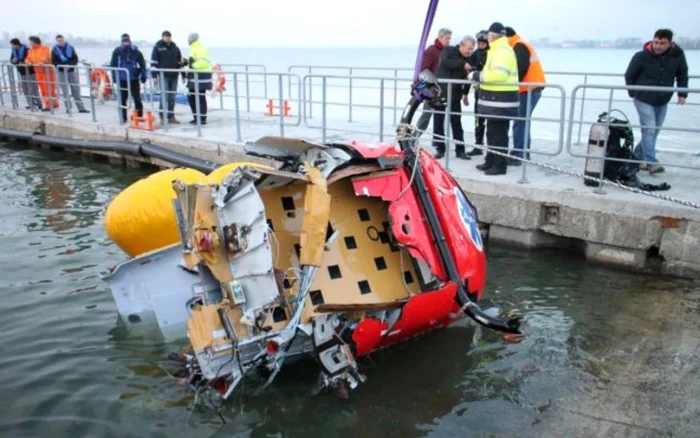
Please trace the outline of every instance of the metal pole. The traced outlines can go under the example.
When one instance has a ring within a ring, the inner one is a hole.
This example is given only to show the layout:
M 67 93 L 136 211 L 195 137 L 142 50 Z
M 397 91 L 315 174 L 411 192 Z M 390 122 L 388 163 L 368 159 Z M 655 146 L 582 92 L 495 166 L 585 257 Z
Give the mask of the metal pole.
M 612 107 L 612 102 L 614 93 L 614 89 L 611 89 L 610 92 L 606 122 L 606 136 L 605 141 L 603 147 L 603 152 L 601 170 L 599 176 L 600 181 L 598 185 L 594 191 L 594 193 L 599 194 L 603 194 L 607 193 L 603 189 L 604 175 L 605 165 L 608 143 L 610 136 L 610 114 Z
M 326 116 L 327 118 L 326 109 L 326 91 L 327 79 L 325 75 L 322 78 L 322 143 L 326 143 Z M 311 80 L 311 77 L 308 79 Z
M 222 89 L 219 94 L 220 100 L 220 109 L 223 110 L 224 110 L 224 100 L 223 98 L 224 90 Z M 218 72 L 219 75 L 223 75 L 225 80 L 226 76 L 226 75 L 222 67 L 222 70 Z M 214 79 L 212 76 L 212 90 L 214 87 Z
M 245 70 L 246 94 L 246 104 L 247 112 L 250 113 L 250 98 L 249 77 L 249 69 L 248 65 L 246 65 Z M 267 98 L 267 89 L 265 89 L 265 94 Z
M 14 71 L 12 65 L 6 65 L 7 69 L 7 75 L 9 82 L 9 86 L 11 102 L 12 109 L 19 109 L 19 94 L 15 86 Z M 3 92 L 0 90 L 0 106 L 5 106 Z M 5 70 L 3 67 L 2 71 L 3 81 L 4 84 Z
M 159 71 L 159 76 L 161 95 L 161 106 L 162 110 L 161 115 L 163 123 L 164 128 L 166 132 L 169 130 L 169 112 L 168 114 L 169 106 L 167 100 L 168 96 L 165 94 L 167 93 L 165 83 L 165 78 L 163 70 Z M 176 80 L 177 83 L 177 77 Z
M 72 117 L 72 111 L 70 99 L 70 95 L 68 79 L 68 75 L 67 68 L 63 68 L 63 84 L 59 87 L 61 92 L 64 96 L 64 101 L 66 106 L 66 110 L 69 117 Z
M 50 114 L 53 115 L 54 113 L 54 104 L 55 100 L 51 93 L 53 88 L 57 85 L 54 83 L 52 84 L 51 76 L 49 73 L 53 71 L 54 72 L 53 79 L 55 83 L 57 76 L 56 71 L 54 67 L 50 65 L 50 69 L 44 66 L 44 69 L 46 73 L 47 80 L 48 96 L 46 96 L 48 101 L 50 110 Z
M 349 122 L 352 123 L 352 114 L 353 96 L 353 92 L 352 88 L 353 84 L 352 73 L 353 68 L 349 68 Z
M 398 69 L 394 69 L 394 74 L 393 107 L 393 125 L 395 126 L 397 123 L 397 108 L 398 102 L 397 104 L 398 82 Z
M 384 137 L 383 139 L 384 116 L 384 79 L 380 79 L 380 111 L 379 124 L 380 122 L 379 141 L 383 143 Z
M 586 73 L 584 76 L 584 85 L 583 89 L 581 107 L 580 111 L 579 124 L 577 142 L 577 144 L 581 144 L 582 122 L 584 115 L 584 110 L 586 94 L 587 86 L 586 88 L 588 76 Z
M 87 84 L 88 82 L 90 93 L 89 91 L 90 98 L 91 110 L 91 114 L 93 123 L 97 123 L 96 113 L 95 102 L 95 98 L 92 91 L 93 87 L 92 78 L 92 67 L 88 67 L 87 72 Z
M 199 80 L 198 73 L 196 70 L 194 73 L 194 91 L 196 111 L 195 117 L 198 135 L 198 137 L 202 137 L 201 128 L 201 108 L 199 96 Z
M 531 104 L 531 93 L 532 91 L 529 87 L 527 92 L 526 109 L 526 116 L 524 138 L 523 158 L 528 158 L 529 154 L 530 146 L 528 141 L 530 132 L 531 116 L 530 118 Z M 526 175 L 527 163 L 522 161 L 522 174 L 521 178 L 517 183 L 525 184 L 529 182 Z
M 451 109 L 452 89 L 452 85 L 448 83 L 447 90 L 447 105 L 445 111 L 446 112 L 444 122 L 444 133 L 445 163 L 445 167 L 449 172 L 449 158 L 451 150 L 450 137 L 450 123 Z
M 239 98 L 238 90 L 237 73 L 233 72 L 234 86 L 234 95 L 235 115 L 237 138 L 237 142 L 242 142 L 241 127 L 240 115 Z
M 312 68 L 310 67 L 308 68 L 309 80 L 309 111 L 308 116 L 309 118 L 313 118 L 313 88 L 312 77 L 310 76 L 312 73 Z M 323 81 L 323 85 L 324 89 L 323 93 L 325 93 L 326 83 L 326 78 L 324 75 Z M 325 96 L 324 98 L 323 104 L 325 108 Z
M 280 130 L 280 136 L 284 138 L 284 125 L 283 96 L 283 79 L 282 74 L 278 74 L 278 86 L 279 98 Z

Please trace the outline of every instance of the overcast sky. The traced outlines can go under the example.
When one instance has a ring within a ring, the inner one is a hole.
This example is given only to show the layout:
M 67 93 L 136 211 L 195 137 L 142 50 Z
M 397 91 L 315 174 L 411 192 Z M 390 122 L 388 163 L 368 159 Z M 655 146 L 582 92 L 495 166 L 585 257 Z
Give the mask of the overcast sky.
M 185 44 L 188 32 L 197 31 L 209 47 L 236 46 L 291 46 L 370 47 L 411 46 L 418 43 L 429 0 L 231 0 L 227 1 L 163 0 L 156 1 L 130 0 L 109 1 L 73 0 L 62 2 L 51 0 L 3 1 L 0 29 L 10 32 L 23 31 L 27 32 L 54 31 L 84 36 L 118 38 L 124 32 L 130 33 L 133 39 L 157 40 L 162 30 L 167 29 L 173 33 L 175 40 Z M 491 1 L 441 0 L 433 26 L 433 34 L 442 26 L 450 27 L 458 35 L 473 34 L 497 20 L 513 27 L 526 38 L 534 39 L 547 36 L 553 39 L 599 39 L 631 36 L 649 38 L 658 27 L 671 27 L 678 36 L 699 37 L 700 0 L 575 0 L 507 0 Z

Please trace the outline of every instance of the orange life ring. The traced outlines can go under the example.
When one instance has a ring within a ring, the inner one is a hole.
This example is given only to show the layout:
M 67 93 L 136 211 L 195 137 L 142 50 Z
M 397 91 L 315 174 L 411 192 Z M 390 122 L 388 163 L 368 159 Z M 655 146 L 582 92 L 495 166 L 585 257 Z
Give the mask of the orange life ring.
M 96 69 L 91 72 L 91 76 L 92 88 L 93 97 L 97 98 L 103 101 L 109 99 L 112 93 L 111 81 L 109 75 L 105 70 L 101 69 Z
M 214 87 L 212 92 L 219 93 L 225 91 L 226 78 L 224 73 L 222 71 L 221 66 L 218 64 L 214 66 L 213 70 L 216 74 L 216 79 Z

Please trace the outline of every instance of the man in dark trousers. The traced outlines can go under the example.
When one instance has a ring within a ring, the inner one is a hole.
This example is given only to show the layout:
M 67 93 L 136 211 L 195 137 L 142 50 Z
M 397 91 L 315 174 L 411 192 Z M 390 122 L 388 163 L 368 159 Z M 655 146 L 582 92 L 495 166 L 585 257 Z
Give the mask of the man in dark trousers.
M 487 36 L 488 32 L 486 30 L 482 30 L 476 34 L 477 48 L 471 56 L 469 62 L 474 68 L 474 70 L 482 71 L 486 62 L 487 53 L 489 48 Z M 484 139 L 486 124 L 486 119 L 483 117 L 478 115 L 479 89 L 477 85 L 474 92 L 475 98 L 475 103 L 474 110 L 475 114 L 474 118 L 475 124 L 475 144 L 482 146 L 484 145 Z M 467 155 L 473 156 L 482 155 L 483 151 L 479 148 L 474 147 Z
M 668 29 L 658 29 L 655 34 L 653 40 L 646 43 L 643 49 L 633 56 L 625 74 L 625 81 L 628 86 L 652 86 L 673 87 L 676 81 L 678 88 L 688 88 L 688 67 L 683 50 L 673 42 L 673 32 Z M 639 115 L 641 130 L 641 139 L 634 151 L 634 158 L 644 162 L 642 168 L 648 169 L 650 173 L 657 173 L 665 171 L 656 158 L 656 141 L 666 115 L 667 105 L 672 98 L 673 92 L 645 91 L 637 91 L 629 90 L 629 96 L 634 99 L 634 104 Z M 678 92 L 678 105 L 685 105 L 687 93 Z
M 463 84 L 452 84 L 440 83 L 441 91 L 440 102 L 433 104 L 436 111 L 434 116 L 433 131 L 434 135 L 433 144 L 436 150 L 435 158 L 439 159 L 445 156 L 445 140 L 440 137 L 445 135 L 444 125 L 445 121 L 445 112 L 450 111 L 450 125 L 454 140 L 459 141 L 456 145 L 456 157 L 462 159 L 469 160 L 470 158 L 465 151 L 463 130 L 461 122 L 462 111 L 461 102 L 468 106 L 468 99 L 469 85 Z M 468 59 L 471 55 L 475 45 L 475 39 L 470 36 L 464 36 L 458 46 L 449 46 L 444 48 L 441 54 L 437 75 L 438 79 L 466 80 L 468 72 L 472 70 L 472 66 L 468 63 Z
M 52 49 L 51 57 L 52 63 L 56 68 L 58 87 L 65 100 L 66 105 L 66 109 L 69 113 L 72 107 L 71 99 L 71 95 L 78 109 L 79 113 L 89 113 L 82 101 L 79 80 L 79 74 L 75 67 L 68 66 L 77 66 L 79 60 L 78 55 L 74 47 L 66 41 L 62 35 L 56 35 L 56 44 Z
M 435 40 L 433 45 L 429 46 L 424 52 L 422 60 L 421 71 L 428 70 L 435 74 L 437 74 L 438 67 L 441 53 L 445 47 L 449 46 L 453 32 L 447 28 L 441 28 L 438 32 L 438 36 Z M 423 111 L 415 126 L 419 131 L 417 135 L 419 136 L 423 133 L 421 132 L 426 130 L 429 124 L 433 109 L 426 100 L 423 106 Z
M 128 122 L 127 112 L 127 108 L 129 93 L 131 94 L 136 112 L 139 117 L 143 117 L 143 105 L 141 99 L 140 84 L 145 83 L 147 79 L 146 66 L 144 56 L 137 46 L 133 45 L 128 34 L 124 33 L 121 38 L 121 45 L 114 50 L 112 56 L 110 66 L 121 70 L 113 71 L 113 82 L 118 83 L 120 91 L 120 102 L 122 119 L 122 123 Z
M 19 82 L 19 87 L 24 95 L 27 102 L 27 109 L 41 109 L 41 100 L 39 96 L 39 92 L 33 68 L 29 66 L 24 65 L 29 50 L 27 46 L 21 43 L 19 39 L 14 38 L 10 41 L 11 47 L 11 56 L 10 58 L 11 64 L 16 66 Z M 15 105 L 18 105 L 15 99 Z
M 517 116 L 519 106 L 518 89 L 518 70 L 516 56 L 505 35 L 505 28 L 500 22 L 495 22 L 488 28 L 488 39 L 490 47 L 484 69 L 469 74 L 469 79 L 480 82 L 480 96 L 478 112 L 486 117 L 487 121 L 486 131 L 488 150 L 484 163 L 476 167 L 484 171 L 486 175 L 506 175 L 507 167 L 506 157 L 499 154 L 507 154 L 508 148 L 510 118 Z
M 187 64 L 183 59 L 180 49 L 172 40 L 172 34 L 167 30 L 162 33 L 162 39 L 157 42 L 153 48 L 151 58 L 151 67 L 160 69 L 177 70 Z M 170 71 L 160 72 L 152 71 L 152 75 L 154 87 L 158 86 L 160 81 L 160 91 L 165 94 L 165 99 L 167 102 L 167 117 L 168 123 L 175 124 L 181 123 L 174 117 L 175 97 L 177 91 L 178 71 Z M 159 119 L 163 122 L 164 116 L 163 100 L 161 100 Z M 182 80 L 185 84 L 185 73 L 182 71 Z

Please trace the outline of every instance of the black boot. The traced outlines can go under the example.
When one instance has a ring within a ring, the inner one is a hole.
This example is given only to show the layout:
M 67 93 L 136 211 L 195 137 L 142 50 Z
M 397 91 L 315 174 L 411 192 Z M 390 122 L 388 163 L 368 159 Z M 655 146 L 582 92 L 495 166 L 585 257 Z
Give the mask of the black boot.
M 475 148 L 469 152 L 468 155 L 471 156 L 476 156 L 483 155 L 483 151 L 481 149 Z M 481 146 L 483 145 L 478 145 Z
M 444 151 L 438 151 L 434 154 L 434 158 L 437 160 L 442 159 L 444 157 L 445 153 Z
M 456 152 L 456 157 L 460 159 L 467 160 L 471 160 L 471 157 L 463 150 L 461 150 Z

